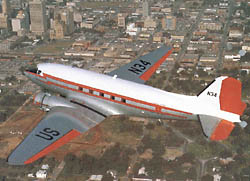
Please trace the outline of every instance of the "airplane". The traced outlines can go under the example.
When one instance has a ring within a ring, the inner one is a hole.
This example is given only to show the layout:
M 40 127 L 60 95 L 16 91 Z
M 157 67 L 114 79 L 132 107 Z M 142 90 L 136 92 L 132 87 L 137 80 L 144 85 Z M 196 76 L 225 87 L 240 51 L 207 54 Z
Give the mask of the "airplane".
M 167 92 L 144 84 L 173 51 L 170 47 L 163 46 L 117 69 L 106 74 L 102 74 L 66 65 L 50 63 L 39 63 L 35 69 L 28 69 L 24 73 L 29 79 L 42 88 L 50 91 L 41 92 L 34 96 L 34 103 L 47 113 L 34 129 L 30 133 L 14 150 L 8 157 L 7 162 L 12 165 L 22 165 L 31 163 L 44 156 L 78 136 L 94 127 L 104 120 L 108 117 L 114 115 L 124 115 L 150 118 L 200 121 L 204 134 L 211 140 L 217 141 L 224 140 L 228 137 L 235 126 L 235 123 L 241 123 L 240 117 L 244 112 L 246 105 L 241 99 L 241 82 L 233 78 L 224 76 L 218 77 L 196 96 L 190 96 Z M 52 95 L 51 92 L 56 93 Z

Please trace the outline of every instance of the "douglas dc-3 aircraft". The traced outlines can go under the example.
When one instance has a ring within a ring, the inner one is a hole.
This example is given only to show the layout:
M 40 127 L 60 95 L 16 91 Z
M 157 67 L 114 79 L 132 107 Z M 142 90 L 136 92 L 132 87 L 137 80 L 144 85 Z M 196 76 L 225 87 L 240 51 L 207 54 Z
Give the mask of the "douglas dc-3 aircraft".
M 151 76 L 161 64 L 172 53 L 172 49 L 164 46 L 156 50 L 139 58 L 124 66 L 105 75 L 69 66 L 49 63 L 39 64 L 36 69 L 32 69 L 25 71 L 25 75 L 37 84 L 46 90 L 57 93 L 59 96 L 52 95 L 46 92 L 42 92 L 34 96 L 34 103 L 38 105 L 48 113 L 31 132 L 17 147 L 8 158 L 8 163 L 14 165 L 19 165 L 28 164 L 40 158 L 76 137 L 94 127 L 110 115 L 122 115 L 135 116 L 164 119 L 189 120 L 199 120 L 203 129 L 204 134 L 212 140 L 223 140 L 227 138 L 233 129 L 235 122 L 241 123 L 240 117 L 243 113 L 247 105 L 241 101 L 241 82 L 233 78 L 227 77 L 218 77 L 200 93 L 196 96 L 187 96 L 168 92 L 151 87 L 144 84 Z

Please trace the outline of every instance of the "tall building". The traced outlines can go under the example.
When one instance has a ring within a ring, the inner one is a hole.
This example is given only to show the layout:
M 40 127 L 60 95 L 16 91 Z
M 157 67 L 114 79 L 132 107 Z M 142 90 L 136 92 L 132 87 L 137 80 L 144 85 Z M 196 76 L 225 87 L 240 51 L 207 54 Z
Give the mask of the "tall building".
M 10 27 L 8 16 L 8 15 L 1 13 L 0 14 L 0 30 L 1 28 L 5 29 Z
M 149 4 L 147 0 L 144 0 L 142 6 L 143 13 L 142 11 L 143 14 L 143 17 L 148 17 L 150 14 Z
M 66 34 L 69 35 L 73 33 L 74 31 L 74 22 L 73 9 L 69 9 L 67 8 L 63 10 L 60 14 L 61 20 L 65 23 L 66 27 Z
M 17 15 L 16 18 L 12 18 L 12 22 L 11 20 L 12 26 L 12 31 L 17 32 L 21 30 L 25 30 L 28 31 L 29 29 L 29 19 L 27 11 L 21 10 L 20 10 Z
M 67 35 L 69 35 L 73 33 L 74 31 L 74 25 L 73 10 L 71 9 L 66 8 L 64 9 L 58 9 L 56 10 L 54 15 L 53 26 L 51 30 L 50 31 L 50 39 L 62 39 Z
M 176 17 L 174 16 L 166 16 L 166 18 L 163 18 L 162 21 L 162 28 L 165 30 L 175 30 L 176 28 Z
M 152 18 L 148 16 L 144 21 L 144 28 L 156 28 L 157 26 L 157 22 Z
M 10 0 L 2 0 L 2 13 L 0 13 L 0 28 L 4 28 L 5 29 L 10 27 L 10 23 L 9 19 L 11 12 L 9 1 Z
M 2 0 L 2 14 L 5 14 L 10 15 L 11 13 L 10 5 L 9 0 Z
M 35 33 L 36 34 L 41 35 L 47 31 L 47 24 L 46 11 L 45 2 L 42 0 L 35 0 L 29 3 L 30 11 L 30 19 L 31 23 L 30 28 L 31 32 Z
M 14 9 L 22 9 L 24 6 L 23 0 L 16 0 L 11 2 L 11 7 Z
M 118 15 L 118 27 L 125 28 L 126 28 L 126 16 L 124 14 L 120 13 Z

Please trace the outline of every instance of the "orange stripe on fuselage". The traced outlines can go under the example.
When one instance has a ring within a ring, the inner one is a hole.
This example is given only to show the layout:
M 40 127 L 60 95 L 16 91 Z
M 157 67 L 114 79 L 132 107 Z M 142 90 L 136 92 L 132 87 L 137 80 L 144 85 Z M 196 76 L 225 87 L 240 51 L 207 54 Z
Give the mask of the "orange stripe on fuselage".
M 141 79 L 145 81 L 148 80 L 157 69 L 166 59 L 172 52 L 172 50 L 169 50 L 166 54 L 151 67 L 143 74 L 140 76 L 140 80 Z
M 149 109 L 142 107 L 137 106 L 130 104 L 121 102 L 116 100 L 112 100 L 112 99 L 96 95 L 90 93 L 84 92 L 74 89 L 61 85 L 51 82 L 48 81 L 48 85 L 49 84 L 63 88 L 77 92 L 85 94 L 91 96 L 103 99 L 108 101 L 117 103 L 125 105 L 131 107 L 147 111 L 154 112 L 159 112 L 156 110 L 160 110 L 160 107 L 159 109 L 155 108 L 156 111 L 152 110 L 154 109 Z M 182 118 L 187 118 L 184 116 L 182 116 L 169 113 L 161 112 L 159 113 L 170 116 Z M 112 94 L 108 94 L 111 95 L 112 97 Z M 154 107 L 156 106 L 151 105 Z M 120 95 L 119 97 L 121 97 Z M 129 100 L 128 98 L 127 100 Z M 138 100 L 137 102 L 139 102 Z M 146 103 L 145 105 L 147 105 Z M 157 107 L 159 107 L 158 105 Z
M 28 164 L 33 162 L 42 157 L 46 155 L 50 152 L 54 150 L 68 142 L 74 138 L 80 135 L 81 133 L 79 131 L 75 130 L 72 130 L 66 134 L 62 137 L 47 147 L 35 155 L 30 158 L 26 161 L 25 160 L 24 164 Z
M 104 97 L 95 95 L 90 93 L 84 92 L 77 89 L 73 89 L 62 85 L 57 84 L 53 82 L 47 81 L 46 84 L 50 84 L 63 88 L 73 91 L 85 94 L 110 101 L 113 102 L 136 108 L 153 112 L 161 113 L 162 114 L 177 117 L 182 118 L 186 118 L 185 116 L 177 115 L 169 113 L 167 113 L 159 111 L 160 110 L 163 108 L 168 110 L 177 112 L 178 113 L 182 113 L 190 115 L 192 115 L 192 113 L 190 113 L 178 110 L 171 108 L 161 106 L 150 103 L 143 101 L 120 95 L 102 90 L 91 87 L 90 87 L 76 83 L 66 80 L 56 77 L 44 73 L 43 75 L 46 77 L 62 82 L 66 84 L 72 85 L 88 89 L 106 94 L 108 95 L 122 98 L 126 100 L 134 101 L 134 102 L 155 107 L 155 110 L 153 110 L 129 104 L 114 100 Z

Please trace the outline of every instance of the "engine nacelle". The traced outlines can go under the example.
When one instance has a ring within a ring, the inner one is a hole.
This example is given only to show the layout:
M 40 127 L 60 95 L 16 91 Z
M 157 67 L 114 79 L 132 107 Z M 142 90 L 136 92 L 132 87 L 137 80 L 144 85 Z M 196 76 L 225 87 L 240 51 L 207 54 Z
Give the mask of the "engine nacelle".
M 49 111 L 51 108 L 60 106 L 65 107 L 76 108 L 76 105 L 70 102 L 64 98 L 56 96 L 51 96 L 50 94 L 42 92 L 41 92 L 36 95 L 35 94 L 33 101 L 34 99 L 34 104 L 40 105 L 40 108 L 44 110 L 45 111 Z

